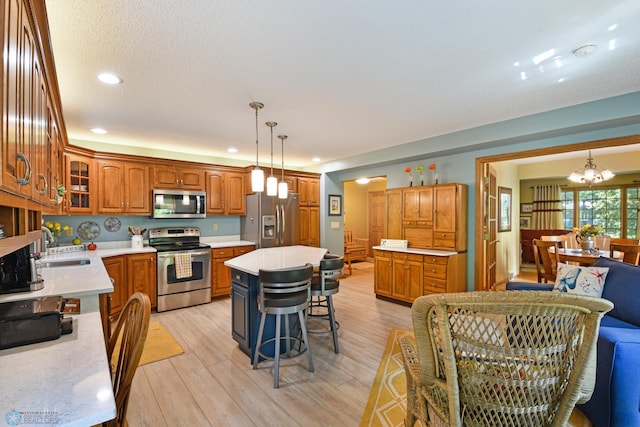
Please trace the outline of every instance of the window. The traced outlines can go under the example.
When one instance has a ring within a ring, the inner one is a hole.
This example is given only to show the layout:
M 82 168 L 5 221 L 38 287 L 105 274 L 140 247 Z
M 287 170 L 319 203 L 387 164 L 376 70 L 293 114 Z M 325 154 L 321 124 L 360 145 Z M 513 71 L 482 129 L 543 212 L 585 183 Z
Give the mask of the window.
M 562 191 L 562 207 L 564 228 L 570 230 L 585 224 L 592 224 L 601 226 L 606 234 L 616 237 L 637 238 L 638 234 L 640 199 L 640 187 L 614 187 L 599 189 L 574 189 Z

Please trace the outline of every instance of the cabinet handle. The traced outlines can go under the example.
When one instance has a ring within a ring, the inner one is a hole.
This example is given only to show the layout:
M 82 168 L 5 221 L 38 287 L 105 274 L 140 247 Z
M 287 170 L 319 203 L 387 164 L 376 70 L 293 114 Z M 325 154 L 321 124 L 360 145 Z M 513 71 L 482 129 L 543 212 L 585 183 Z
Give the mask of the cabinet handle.
M 32 172 L 31 164 L 28 158 L 25 154 L 21 153 L 17 153 L 16 156 L 18 159 L 24 161 L 26 166 L 24 176 L 21 178 L 17 178 L 17 183 L 20 185 L 25 185 L 29 184 L 31 180 Z
M 38 194 L 43 196 L 47 194 L 46 193 L 48 189 L 48 183 L 46 178 L 44 174 L 40 173 L 38 174 L 38 178 L 45 182 L 44 183 L 43 189 L 38 192 Z

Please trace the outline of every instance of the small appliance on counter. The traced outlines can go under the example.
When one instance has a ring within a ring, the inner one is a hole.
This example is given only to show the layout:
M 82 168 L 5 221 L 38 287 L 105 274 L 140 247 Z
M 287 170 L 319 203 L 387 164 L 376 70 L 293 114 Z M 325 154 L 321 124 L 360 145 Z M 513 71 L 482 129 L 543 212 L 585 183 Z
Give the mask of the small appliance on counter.
M 44 285 L 42 278 L 38 275 L 36 265 L 36 260 L 40 258 L 38 253 L 31 253 L 30 246 L 26 246 L 15 251 L 0 258 L 0 294 L 35 291 L 42 289 Z
M 72 318 L 63 318 L 64 300 L 59 295 L 41 298 L 0 303 L 0 349 L 9 348 L 46 341 L 58 339 L 61 335 L 72 332 Z

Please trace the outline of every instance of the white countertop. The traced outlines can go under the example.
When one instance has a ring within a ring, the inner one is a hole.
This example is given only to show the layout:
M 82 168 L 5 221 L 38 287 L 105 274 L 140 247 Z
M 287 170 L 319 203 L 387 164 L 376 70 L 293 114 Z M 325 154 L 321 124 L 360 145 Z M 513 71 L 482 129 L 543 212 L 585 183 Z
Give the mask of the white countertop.
M 296 246 L 290 246 L 259 249 L 228 260 L 224 264 L 229 267 L 257 276 L 260 269 L 266 269 L 271 270 L 289 268 L 301 266 L 310 263 L 315 266 L 318 266 L 328 249 L 298 245 Z
M 423 255 L 444 256 L 450 256 L 458 254 L 458 252 L 453 251 L 437 250 L 433 249 L 411 248 L 399 248 L 380 246 L 374 246 L 373 249 L 376 250 L 392 251 L 393 252 L 410 253 Z
M 79 315 L 73 315 L 73 332 L 56 340 L 0 350 L 0 377 L 2 381 L 0 388 L 0 415 L 7 424 L 11 416 L 22 419 L 19 425 L 91 426 L 116 417 L 116 409 L 99 313 L 98 311 Z

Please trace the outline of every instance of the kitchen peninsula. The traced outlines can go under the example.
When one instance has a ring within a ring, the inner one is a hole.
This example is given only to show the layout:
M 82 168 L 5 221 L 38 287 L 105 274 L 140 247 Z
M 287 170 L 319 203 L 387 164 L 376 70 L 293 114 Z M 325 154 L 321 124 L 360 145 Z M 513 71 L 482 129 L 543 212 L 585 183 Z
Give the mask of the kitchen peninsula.
M 318 266 L 327 251 L 326 249 L 298 245 L 294 246 L 267 248 L 259 249 L 226 261 L 225 265 L 231 268 L 232 280 L 232 336 L 238 343 L 241 350 L 250 356 L 252 361 L 255 348 L 260 317 L 257 304 L 259 289 L 259 282 L 258 277 L 260 269 L 286 269 L 301 266 L 307 263 Z M 265 326 L 264 338 L 272 338 L 275 334 L 275 327 L 270 315 Z
M 45 284 L 43 290 L 0 296 L 0 302 L 13 301 L 59 295 L 80 299 L 81 314 L 73 314 L 73 332 L 55 340 L 0 350 L 0 377 L 3 385 L 0 389 L 0 412 L 9 424 L 41 424 L 67 426 L 80 426 L 93 425 L 115 418 L 116 409 L 103 334 L 101 318 L 98 308 L 99 294 L 112 292 L 113 288 L 100 257 L 88 252 L 47 257 L 41 272 Z

